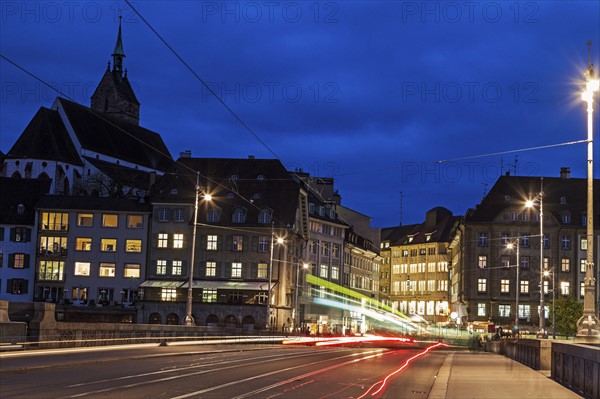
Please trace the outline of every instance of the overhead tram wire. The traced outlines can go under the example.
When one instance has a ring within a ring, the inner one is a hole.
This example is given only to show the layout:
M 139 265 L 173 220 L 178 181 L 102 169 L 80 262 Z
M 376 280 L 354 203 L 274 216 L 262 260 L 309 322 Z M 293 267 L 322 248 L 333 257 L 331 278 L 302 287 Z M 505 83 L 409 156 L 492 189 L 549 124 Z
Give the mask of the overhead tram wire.
M 173 54 L 184 66 L 218 101 L 259 143 L 278 160 L 283 163 L 281 159 L 258 135 L 232 108 L 228 106 L 225 102 L 199 75 L 175 50 L 146 19 L 142 15 L 138 10 L 129 0 L 123 0 L 144 23 L 158 38 Z M 306 184 L 307 188 L 317 195 L 324 203 L 326 201 L 319 192 L 311 187 L 310 184 Z M 301 182 L 302 180 L 298 174 L 290 170 L 289 173 L 295 175 Z M 339 219 L 346 223 L 351 224 L 342 218 Z

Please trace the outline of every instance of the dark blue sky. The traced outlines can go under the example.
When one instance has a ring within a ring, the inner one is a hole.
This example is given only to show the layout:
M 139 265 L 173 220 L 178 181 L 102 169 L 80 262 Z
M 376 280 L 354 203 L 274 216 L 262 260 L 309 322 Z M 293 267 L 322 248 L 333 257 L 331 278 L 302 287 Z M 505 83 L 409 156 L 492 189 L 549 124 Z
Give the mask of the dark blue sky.
M 174 157 L 188 148 L 195 157 L 273 157 L 272 150 L 289 169 L 301 168 L 313 175 L 334 177 L 345 205 L 372 217 L 374 227 L 398 225 L 402 192 L 403 224 L 422 222 L 427 209 L 443 205 L 459 215 L 477 204 L 502 172 L 514 168 L 515 154 L 462 160 L 455 158 L 586 139 L 586 106 L 580 99 L 580 88 L 587 61 L 586 40 L 592 40 L 592 63 L 600 67 L 600 3 L 596 1 L 380 1 L 282 2 L 154 1 L 133 3 L 153 27 L 259 136 L 270 150 L 249 134 L 213 97 L 124 2 L 0 1 L 0 53 L 86 105 L 105 69 L 115 44 L 118 24 L 117 9 L 122 8 L 125 65 L 141 105 L 141 125 L 161 134 Z M 7 152 L 40 106 L 50 106 L 56 94 L 5 61 L 0 59 L 0 150 Z M 574 177 L 586 177 L 586 145 L 582 144 L 518 153 L 517 174 L 558 176 L 560 166 L 570 166 Z M 600 130 L 600 112 L 595 112 L 596 139 Z M 594 156 L 600 164 L 599 144 Z M 432 162 L 450 158 L 446 164 Z

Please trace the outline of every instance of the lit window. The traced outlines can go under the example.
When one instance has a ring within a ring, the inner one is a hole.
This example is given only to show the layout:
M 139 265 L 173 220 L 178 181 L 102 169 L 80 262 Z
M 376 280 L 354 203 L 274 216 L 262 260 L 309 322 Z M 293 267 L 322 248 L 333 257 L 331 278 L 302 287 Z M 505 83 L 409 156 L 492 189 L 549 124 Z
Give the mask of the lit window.
M 157 247 L 160 248 L 167 248 L 168 246 L 168 234 L 166 233 L 160 233 L 158 234 L 158 238 Z
M 102 217 L 102 227 L 109 227 L 113 228 L 118 227 L 118 215 L 114 214 L 103 214 Z
M 175 288 L 162 288 L 161 291 L 161 301 L 176 301 L 177 293 Z
M 216 275 L 216 262 L 212 261 L 207 261 L 206 264 L 206 276 L 209 277 L 215 277 Z
M 268 264 L 266 263 L 259 263 L 258 265 L 258 269 L 257 278 L 267 278 L 268 276 Z
M 90 276 L 90 272 L 91 266 L 89 262 L 75 262 L 74 275 L 77 276 Z
M 238 235 L 234 235 L 233 238 L 233 245 L 232 250 L 237 252 L 242 251 L 243 251 L 243 237 Z
M 115 277 L 116 273 L 116 265 L 113 263 L 100 263 L 99 274 L 100 277 Z
M 582 251 L 587 251 L 587 247 L 588 247 L 587 243 L 587 239 L 586 238 L 582 238 L 581 240 L 580 247 Z
M 242 263 L 238 262 L 233 262 L 232 264 L 231 273 L 231 277 L 236 278 L 241 278 L 242 276 Z
M 338 280 L 339 278 L 339 268 L 336 266 L 332 266 L 331 269 L 331 279 Z
M 500 283 L 501 293 L 509 293 L 510 291 L 510 280 L 508 279 L 501 279 L 501 285 Z
M 177 234 L 173 234 L 173 248 L 183 248 L 183 239 L 184 235 L 183 234 L 175 233 Z
M 143 216 L 141 215 L 127 215 L 127 228 L 143 228 Z
M 52 261 L 40 260 L 39 265 L 38 276 L 39 280 L 54 281 L 62 281 L 64 278 L 64 268 L 65 266 L 63 261 Z
M 140 277 L 141 265 L 139 264 L 126 263 L 124 266 L 124 277 L 127 278 L 138 278 Z
M 570 283 L 565 281 L 564 281 L 560 283 L 560 288 L 562 296 L 563 295 L 569 295 L 570 293 Z
M 561 271 L 564 272 L 569 272 L 570 270 L 570 259 L 568 258 L 562 258 L 561 261 Z
M 182 261 L 180 260 L 173 260 L 172 263 L 172 275 L 177 276 L 183 275 L 182 274 Z
M 486 268 L 487 266 L 487 256 L 485 255 L 480 255 L 478 258 L 478 264 L 479 268 Z
M 142 240 L 133 240 L 130 239 L 126 240 L 126 252 L 138 252 L 136 253 L 142 252 Z
M 528 294 L 529 292 L 529 281 L 525 280 L 521 280 L 520 283 L 520 293 L 524 294 Z
M 16 254 L 12 254 L 13 259 L 12 262 L 12 266 L 13 268 L 22 269 L 25 267 L 25 263 L 26 255 L 23 253 L 14 253 Z
M 320 268 L 319 277 L 324 278 L 328 278 L 329 269 L 327 265 L 320 265 Z
M 486 279 L 478 279 L 478 292 L 486 292 L 487 290 L 487 284 Z
M 92 242 L 92 238 L 87 238 L 77 237 L 76 240 L 76 250 L 79 251 L 91 251 Z
M 581 260 L 580 258 L 580 273 L 586 273 L 587 269 L 587 260 L 586 258 L 582 258 Z
M 217 301 L 217 290 L 215 289 L 203 289 L 202 294 L 202 301 L 206 303 L 216 303 Z
M 42 230 L 63 231 L 68 231 L 68 213 L 44 212 L 42 214 Z
M 529 319 L 530 317 L 530 305 L 519 305 L 518 316 L 521 319 Z
M 218 239 L 217 235 L 208 235 L 207 238 L 207 250 L 217 250 L 218 246 Z
M 115 239 L 101 239 L 101 251 L 108 252 L 116 252 L 117 240 Z
M 477 314 L 479 316 L 486 316 L 486 303 L 478 303 Z
M 511 305 L 501 304 L 499 306 L 499 316 L 502 317 L 510 317 L 511 311 Z
M 78 213 L 77 216 L 77 225 L 80 226 L 91 227 L 93 224 L 93 214 L 87 213 Z
M 165 260 L 157 260 L 156 267 L 156 274 L 159 275 L 165 275 L 166 273 L 167 261 Z

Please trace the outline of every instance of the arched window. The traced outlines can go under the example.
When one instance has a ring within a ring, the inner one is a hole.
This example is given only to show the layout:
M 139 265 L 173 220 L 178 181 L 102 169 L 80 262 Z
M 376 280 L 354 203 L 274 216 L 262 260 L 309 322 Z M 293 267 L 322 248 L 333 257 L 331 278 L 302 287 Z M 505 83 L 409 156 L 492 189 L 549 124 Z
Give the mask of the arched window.
M 252 316 L 248 315 L 244 317 L 242 321 L 242 326 L 243 330 L 251 330 L 255 329 L 255 320 Z
M 213 314 L 211 314 L 207 317 L 206 321 L 206 325 L 210 327 L 217 327 L 219 322 L 219 317 Z
M 179 317 L 178 315 L 174 313 L 171 313 L 167 315 L 166 322 L 167 325 L 178 325 L 179 323 Z
M 235 223 L 244 223 L 246 219 L 246 209 L 239 207 L 234 209 L 232 218 L 232 222 Z
M 232 315 L 227 315 L 224 320 L 224 324 L 226 328 L 233 328 L 237 327 L 237 319 Z
M 207 222 L 212 223 L 214 223 L 219 222 L 220 218 L 220 213 L 217 209 L 213 208 L 210 208 L 207 212 Z
M 155 312 L 156 313 L 151 313 L 149 317 L 149 324 L 161 324 L 161 318 L 160 314 Z
M 258 216 L 258 223 L 265 224 L 271 223 L 272 217 L 272 210 L 269 208 L 261 208 L 261 209 Z

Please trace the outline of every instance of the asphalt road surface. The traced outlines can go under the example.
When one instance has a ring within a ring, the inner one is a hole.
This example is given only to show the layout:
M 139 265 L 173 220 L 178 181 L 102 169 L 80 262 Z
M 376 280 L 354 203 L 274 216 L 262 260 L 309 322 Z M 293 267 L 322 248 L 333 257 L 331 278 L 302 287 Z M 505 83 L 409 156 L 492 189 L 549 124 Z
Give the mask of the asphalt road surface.
M 355 348 L 264 345 L 209 346 L 145 346 L 77 350 L 22 352 L 18 354 L 4 353 L 0 355 L 0 397 L 4 399 L 15 398 L 234 398 L 296 398 L 300 399 L 351 398 L 427 398 L 439 370 L 448 353 L 446 350 L 434 349 L 425 352 L 423 348 L 412 347 L 380 348 Z

